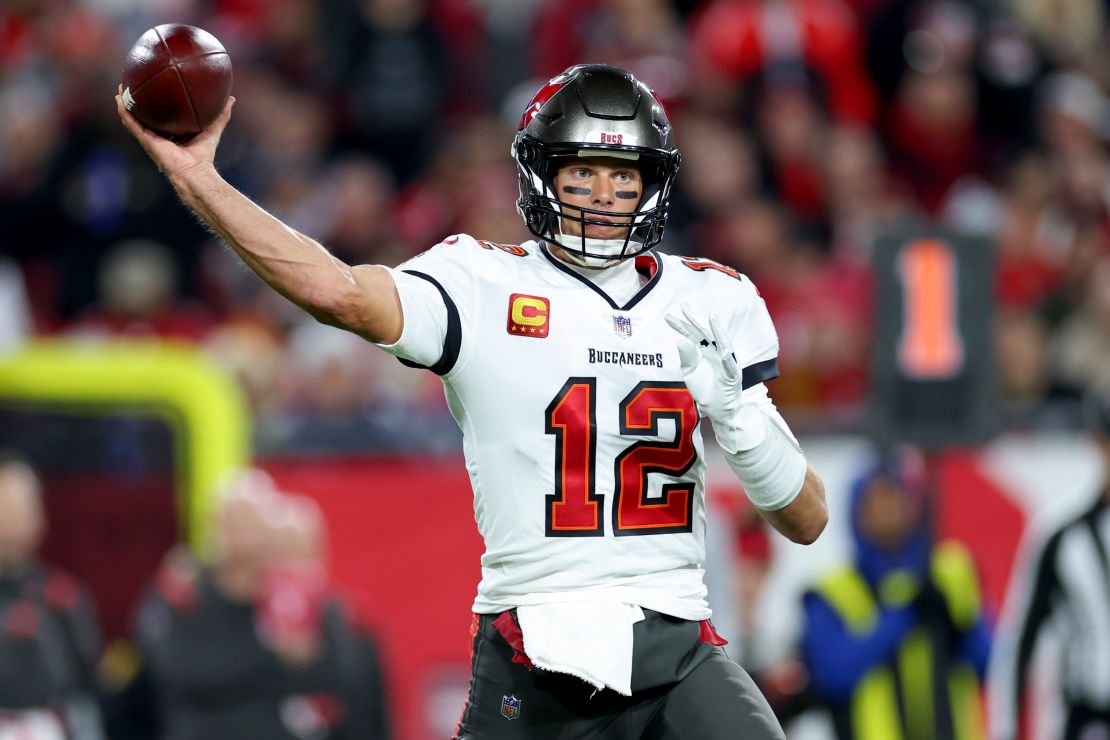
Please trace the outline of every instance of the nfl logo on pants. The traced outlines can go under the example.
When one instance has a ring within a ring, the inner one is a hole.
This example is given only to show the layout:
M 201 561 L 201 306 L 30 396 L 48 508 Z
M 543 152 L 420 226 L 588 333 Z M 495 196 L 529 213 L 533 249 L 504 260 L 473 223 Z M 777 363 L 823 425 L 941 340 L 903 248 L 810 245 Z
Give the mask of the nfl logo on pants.
M 503 696 L 501 711 L 502 716 L 509 720 L 513 720 L 520 717 L 522 700 L 518 699 L 514 696 Z

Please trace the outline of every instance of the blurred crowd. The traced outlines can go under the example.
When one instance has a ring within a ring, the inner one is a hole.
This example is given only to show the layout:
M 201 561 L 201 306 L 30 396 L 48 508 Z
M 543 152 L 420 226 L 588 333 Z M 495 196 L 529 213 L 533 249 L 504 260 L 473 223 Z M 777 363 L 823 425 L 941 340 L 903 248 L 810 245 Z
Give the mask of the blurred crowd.
M 1003 603 L 989 598 L 970 544 L 941 533 L 937 470 L 917 450 L 875 451 L 854 462 L 843 498 L 849 547 L 813 568 L 797 589 L 775 577 L 772 535 L 749 504 L 718 502 L 717 517 L 738 529 L 734 552 L 712 550 L 706 567 L 737 578 L 714 619 L 731 627 L 734 645 L 792 738 L 858 740 L 1011 740 L 1030 738 L 1090 740 L 1110 734 L 1110 684 L 1105 673 L 1110 627 L 1110 393 L 1084 398 L 1085 423 L 1101 472 L 1066 517 L 1031 516 Z M 40 545 L 52 523 L 40 478 L 22 456 L 0 450 L 0 740 L 216 740 L 250 737 L 296 740 L 379 740 L 437 734 L 400 734 L 400 696 L 399 667 L 383 661 L 383 646 L 361 623 L 329 575 L 326 514 L 313 497 L 281 491 L 262 470 L 231 471 L 216 485 L 210 520 L 195 550 L 180 544 L 154 556 L 141 595 L 122 606 L 113 595 L 53 564 Z M 799 621 L 778 644 L 769 644 L 760 603 L 782 588 L 795 600 Z M 423 705 L 420 720 L 454 722 L 465 693 Z M 98 624 L 120 605 L 130 614 L 126 629 L 105 647 Z M 412 639 L 424 639 L 422 629 L 408 626 L 410 600 L 375 594 L 374 611 L 402 610 Z M 109 567 L 114 578 L 125 570 L 118 562 Z M 414 659 L 403 647 L 393 660 Z M 737 492 L 717 494 L 745 501 Z
M 0 347 L 37 335 L 166 336 L 202 344 L 240 376 L 257 418 L 259 451 L 440 450 L 457 445 L 436 377 L 409 371 L 356 338 L 316 324 L 263 285 L 189 215 L 119 123 L 112 102 L 126 50 L 148 26 L 171 21 L 200 25 L 219 37 L 233 57 L 238 105 L 216 162 L 230 181 L 288 223 L 317 238 L 347 262 L 396 264 L 457 231 L 508 244 L 529 238 L 515 210 L 516 174 L 507 149 L 523 107 L 542 82 L 573 63 L 606 61 L 628 67 L 654 87 L 672 117 L 684 159 L 663 249 L 713 258 L 743 270 L 758 284 L 780 331 L 782 372 L 774 397 L 798 428 L 849 428 L 860 421 L 869 388 L 873 312 L 871 250 L 876 236 L 915 222 L 986 236 L 995 255 L 996 347 L 998 388 L 1014 420 L 1043 422 L 1042 410 L 1104 379 L 1110 366 L 1110 194 L 1107 9 L 1101 0 L 548 0 L 9 0 L 0 10 Z
M 148 740 L 155 737 L 178 740 L 259 737 L 290 740 L 384 740 L 391 736 L 386 678 L 378 644 L 335 593 L 326 571 L 326 533 L 322 514 L 312 498 L 278 491 L 269 476 L 257 470 L 231 472 L 219 489 L 209 545 L 201 555 L 182 545 L 169 550 L 133 610 L 128 633 L 104 646 L 98 609 L 86 588 L 74 575 L 41 559 L 38 549 L 48 526 L 38 474 L 17 454 L 0 451 L 0 740 Z

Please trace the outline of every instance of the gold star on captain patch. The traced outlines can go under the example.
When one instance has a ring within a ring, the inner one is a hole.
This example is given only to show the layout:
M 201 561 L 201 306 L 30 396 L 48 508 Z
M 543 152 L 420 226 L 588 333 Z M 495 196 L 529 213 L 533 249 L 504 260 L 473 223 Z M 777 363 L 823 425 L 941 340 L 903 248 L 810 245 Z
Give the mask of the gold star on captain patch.
M 530 330 L 533 335 L 536 331 L 536 329 L 535 327 L 531 327 Z

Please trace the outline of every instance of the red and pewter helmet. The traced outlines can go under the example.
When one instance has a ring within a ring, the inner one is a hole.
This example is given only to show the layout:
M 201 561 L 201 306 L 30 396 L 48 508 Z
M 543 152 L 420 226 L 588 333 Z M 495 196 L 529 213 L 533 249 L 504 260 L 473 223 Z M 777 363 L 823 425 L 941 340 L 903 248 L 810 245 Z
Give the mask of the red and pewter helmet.
M 681 160 L 666 112 L 653 91 L 623 68 L 601 64 L 572 66 L 539 89 L 523 114 L 511 151 L 517 163 L 520 191 L 517 206 L 530 232 L 540 239 L 559 244 L 581 257 L 608 262 L 632 256 L 656 247 L 662 238 L 671 190 Z M 553 185 L 559 158 L 592 156 L 617 157 L 635 161 L 644 183 L 643 192 L 624 239 L 608 240 L 586 238 L 584 226 L 593 224 L 613 226 L 609 220 L 592 220 L 591 216 L 613 216 L 610 212 L 561 205 Z M 563 235 L 560 218 L 578 219 L 583 226 L 580 236 Z

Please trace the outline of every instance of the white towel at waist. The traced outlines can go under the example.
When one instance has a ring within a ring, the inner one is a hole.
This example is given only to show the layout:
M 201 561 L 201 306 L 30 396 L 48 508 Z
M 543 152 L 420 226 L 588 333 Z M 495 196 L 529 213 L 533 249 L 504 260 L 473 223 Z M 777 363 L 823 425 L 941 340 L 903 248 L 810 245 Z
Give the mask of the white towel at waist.
M 633 647 L 633 625 L 645 618 L 642 609 L 637 605 L 615 602 L 589 601 L 550 603 L 517 607 L 517 616 L 523 636 L 524 651 L 532 662 L 539 668 L 575 676 L 599 689 L 606 687 L 630 697 Z

